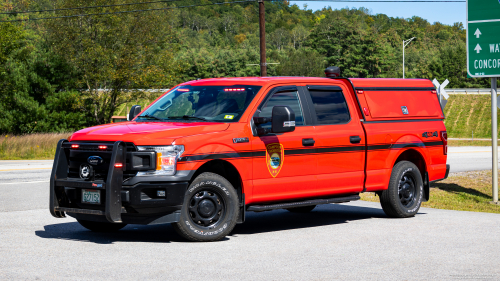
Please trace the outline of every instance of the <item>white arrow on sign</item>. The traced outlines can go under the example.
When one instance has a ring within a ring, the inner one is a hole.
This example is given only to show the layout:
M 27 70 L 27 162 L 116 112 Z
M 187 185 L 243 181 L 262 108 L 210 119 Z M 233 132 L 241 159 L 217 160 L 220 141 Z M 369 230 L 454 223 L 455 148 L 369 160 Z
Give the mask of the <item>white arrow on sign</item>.
M 482 49 L 478 43 L 474 50 L 477 51 L 478 55 Z
M 476 37 L 476 38 L 480 38 L 478 37 L 482 34 L 478 28 L 477 28 L 474 34 Z

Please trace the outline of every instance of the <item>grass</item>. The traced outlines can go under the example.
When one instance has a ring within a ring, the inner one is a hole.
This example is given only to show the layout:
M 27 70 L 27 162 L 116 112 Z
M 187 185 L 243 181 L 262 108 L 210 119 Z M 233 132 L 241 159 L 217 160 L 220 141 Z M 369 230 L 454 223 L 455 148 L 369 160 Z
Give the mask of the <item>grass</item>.
M 451 146 L 490 146 L 492 145 L 492 141 L 488 140 L 473 140 L 475 141 L 467 140 L 448 140 L 448 145 Z M 499 143 L 500 145 L 500 140 Z
M 446 117 L 445 122 L 449 138 L 472 138 L 472 131 L 474 134 L 474 138 L 491 138 L 491 97 L 488 95 L 450 95 L 450 97 L 444 111 Z
M 48 133 L 44 134 L 35 134 L 18 136 L 4 135 L 0 135 L 0 160 L 21 160 L 44 159 L 54 159 L 57 142 L 61 139 L 66 139 L 70 137 L 71 133 Z
M 492 199 L 492 175 L 491 171 L 473 171 L 469 172 L 453 173 L 445 180 L 431 184 L 430 195 L 430 200 L 427 202 L 423 202 L 422 206 L 432 208 L 454 210 L 479 212 L 500 213 L 500 205 L 489 204 Z M 366 201 L 379 202 L 379 198 L 374 193 L 370 192 L 361 194 L 361 199 Z

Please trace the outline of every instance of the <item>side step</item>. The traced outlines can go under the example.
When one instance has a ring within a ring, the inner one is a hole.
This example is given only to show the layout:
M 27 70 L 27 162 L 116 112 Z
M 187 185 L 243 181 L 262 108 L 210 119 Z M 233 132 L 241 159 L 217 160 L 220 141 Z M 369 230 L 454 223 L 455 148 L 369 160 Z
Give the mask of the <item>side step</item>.
M 315 199 L 295 202 L 283 203 L 272 204 L 266 205 L 253 205 L 248 207 L 246 211 L 257 211 L 255 212 L 264 211 L 279 209 L 283 209 L 297 207 L 325 204 L 334 203 L 343 203 L 351 201 L 359 200 L 361 196 L 357 195 L 350 195 L 350 196 L 330 198 L 326 199 Z

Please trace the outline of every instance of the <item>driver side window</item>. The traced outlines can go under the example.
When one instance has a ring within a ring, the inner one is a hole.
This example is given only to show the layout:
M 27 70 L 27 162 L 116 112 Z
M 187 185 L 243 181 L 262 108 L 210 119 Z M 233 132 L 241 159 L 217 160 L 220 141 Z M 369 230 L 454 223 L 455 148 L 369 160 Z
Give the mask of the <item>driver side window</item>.
M 303 115 L 297 91 L 285 91 L 279 92 L 273 94 L 273 95 L 262 109 L 258 117 L 267 117 L 272 118 L 272 110 L 274 106 L 288 106 L 292 109 L 295 114 L 295 118 L 296 126 L 300 126 L 304 125 Z M 271 128 L 271 122 L 270 122 L 260 125 L 260 127 L 265 128 Z

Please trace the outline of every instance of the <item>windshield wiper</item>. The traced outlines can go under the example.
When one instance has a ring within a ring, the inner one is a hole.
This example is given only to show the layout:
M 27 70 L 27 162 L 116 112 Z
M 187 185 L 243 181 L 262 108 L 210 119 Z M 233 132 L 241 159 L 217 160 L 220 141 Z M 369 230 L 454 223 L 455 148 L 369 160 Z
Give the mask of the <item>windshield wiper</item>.
M 146 114 L 148 115 L 142 115 L 138 117 L 140 118 L 144 118 L 153 119 L 161 121 L 165 121 L 165 119 L 159 118 L 155 116 L 150 115 Z
M 206 119 L 201 117 L 193 116 L 184 115 L 182 116 L 170 116 L 166 118 L 171 119 L 184 119 L 186 120 L 193 119 L 205 121 L 210 121 Z

